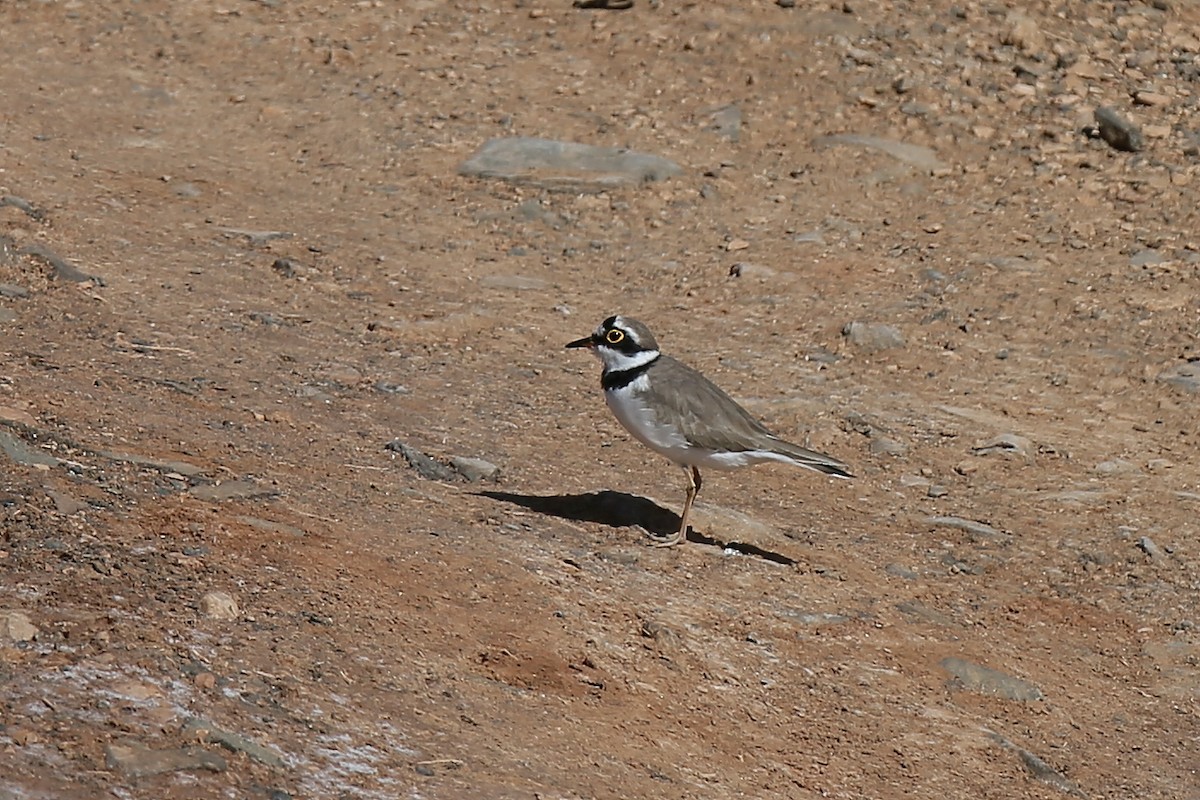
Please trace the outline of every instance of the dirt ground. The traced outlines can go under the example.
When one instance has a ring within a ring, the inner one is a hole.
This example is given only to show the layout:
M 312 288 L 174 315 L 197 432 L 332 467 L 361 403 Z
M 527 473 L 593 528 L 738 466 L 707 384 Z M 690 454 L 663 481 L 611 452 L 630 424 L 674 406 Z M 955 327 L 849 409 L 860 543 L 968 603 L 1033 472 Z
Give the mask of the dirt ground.
M 7 2 L 0 4 L 0 576 L 0 798 L 1200 798 L 1200 425 L 1200 213 L 1200 6 L 1195 2 L 674 3 L 639 0 L 628 10 L 570 8 L 569 2 Z M 853 482 L 775 466 L 708 475 L 689 543 L 673 549 L 649 546 L 679 521 L 683 473 L 630 439 L 603 405 L 595 360 L 562 346 L 618 311 L 649 322 L 666 351 L 705 372 L 780 434 L 850 463 Z M 644 185 L 574 192 L 460 176 L 458 166 L 489 138 L 522 135 L 630 148 L 677 161 L 680 175 Z M 426 478 L 400 452 L 401 443 L 445 467 L 455 456 L 489 461 L 499 476 Z M 1124 152 L 1096 134 L 1093 111 L 1103 104 L 1139 127 L 1142 148 Z

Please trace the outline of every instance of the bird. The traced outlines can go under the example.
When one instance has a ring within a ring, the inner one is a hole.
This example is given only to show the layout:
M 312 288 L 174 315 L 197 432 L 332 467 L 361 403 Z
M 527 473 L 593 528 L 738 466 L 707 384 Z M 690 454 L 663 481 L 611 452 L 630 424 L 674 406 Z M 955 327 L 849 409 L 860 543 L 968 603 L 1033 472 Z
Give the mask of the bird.
M 729 470 L 766 462 L 779 462 L 813 470 L 838 478 L 853 478 L 848 465 L 830 456 L 788 442 L 773 433 L 703 374 L 662 352 L 654 335 L 644 323 L 626 315 L 609 316 L 588 336 L 567 343 L 566 348 L 588 348 L 602 363 L 601 383 L 607 405 L 622 426 L 637 440 L 684 469 L 689 483 L 678 532 L 655 545 L 672 546 L 687 540 L 689 513 L 702 485 L 701 468 Z

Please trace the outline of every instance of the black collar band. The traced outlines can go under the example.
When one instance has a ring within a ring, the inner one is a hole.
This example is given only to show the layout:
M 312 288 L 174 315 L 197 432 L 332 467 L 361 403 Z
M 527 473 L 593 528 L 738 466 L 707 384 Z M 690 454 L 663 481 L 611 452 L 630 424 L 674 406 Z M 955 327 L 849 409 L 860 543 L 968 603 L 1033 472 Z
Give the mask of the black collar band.
M 647 371 L 662 355 L 658 355 L 644 363 L 636 366 L 621 370 L 607 371 L 602 374 L 601 383 L 604 390 L 609 391 L 620 389 L 628 386 Z

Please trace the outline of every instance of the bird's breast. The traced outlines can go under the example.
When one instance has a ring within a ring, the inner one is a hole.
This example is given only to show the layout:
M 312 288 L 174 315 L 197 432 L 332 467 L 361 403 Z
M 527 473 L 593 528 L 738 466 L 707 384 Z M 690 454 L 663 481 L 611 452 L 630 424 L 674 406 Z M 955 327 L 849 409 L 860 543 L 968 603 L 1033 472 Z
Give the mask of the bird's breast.
M 688 449 L 689 444 L 680 432 L 646 403 L 643 394 L 646 387 L 646 377 L 642 375 L 625 387 L 605 391 L 606 404 L 624 428 L 645 445 L 675 460 L 675 456 Z

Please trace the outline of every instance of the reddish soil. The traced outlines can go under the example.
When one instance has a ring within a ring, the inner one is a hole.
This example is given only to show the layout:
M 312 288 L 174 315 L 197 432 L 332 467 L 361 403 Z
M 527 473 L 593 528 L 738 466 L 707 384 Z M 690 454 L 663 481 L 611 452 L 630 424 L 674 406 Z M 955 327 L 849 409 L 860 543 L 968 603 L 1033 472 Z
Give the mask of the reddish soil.
M 1200 525 L 1196 336 L 1200 313 L 1200 158 L 1197 154 L 1200 6 L 1193 2 L 921 3 L 746 4 L 636 3 L 629 11 L 573 9 L 568 3 L 58 2 L 9 1 L 0 6 L 0 323 L 0 612 L 0 737 L 0 798 L 466 798 L 985 797 L 1200 798 Z M 780 434 L 851 463 L 854 482 L 774 466 L 706 476 L 691 541 L 675 549 L 649 546 L 678 521 L 684 475 L 630 438 L 603 406 L 595 361 L 562 347 L 617 311 L 647 320 L 668 352 L 705 372 Z M 579 194 L 459 176 L 457 166 L 490 137 L 542 136 L 656 153 L 682 165 L 678 178 Z M 498 465 L 496 481 L 426 480 L 387 444 L 397 439 L 442 463 L 462 455 Z M 1110 106 L 1142 128 L 1144 148 L 1122 153 L 1091 132 L 1096 105 Z M 848 133 L 932 148 L 936 165 L 835 139 Z M 881 350 L 842 332 L 850 322 L 892 326 L 903 340 Z

